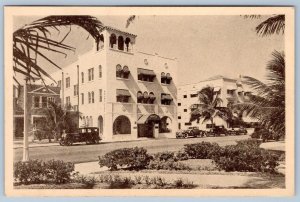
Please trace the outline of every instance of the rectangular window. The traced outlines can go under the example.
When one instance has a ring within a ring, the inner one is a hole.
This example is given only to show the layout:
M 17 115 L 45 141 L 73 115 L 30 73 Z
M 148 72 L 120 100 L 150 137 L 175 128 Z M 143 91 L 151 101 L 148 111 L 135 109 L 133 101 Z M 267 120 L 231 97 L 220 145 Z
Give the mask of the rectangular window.
M 192 125 L 192 123 L 188 122 L 186 122 L 185 125 L 188 126 Z
M 178 106 L 181 106 L 181 103 L 178 103 Z
M 91 102 L 94 103 L 94 92 L 91 92 Z
M 81 72 L 81 82 L 84 83 L 84 72 Z
M 99 89 L 99 102 L 102 102 L 103 98 L 102 93 L 102 89 Z
M 91 103 L 91 94 L 92 93 L 88 92 L 88 103 Z
M 81 103 L 84 104 L 84 93 L 81 93 Z
M 78 96 L 78 85 L 74 85 L 74 96 Z
M 190 94 L 191 99 L 192 98 L 197 97 L 197 94 Z
M 187 95 L 183 95 L 183 98 L 187 98 Z
M 74 105 L 74 111 L 78 111 L 78 105 Z
M 37 97 L 34 97 L 34 108 L 39 108 L 40 97 L 39 96 L 35 96 Z
M 66 80 L 66 88 L 69 88 L 70 86 L 70 77 L 67 77 Z
M 55 98 L 51 97 L 47 97 L 47 107 L 48 107 L 52 106 L 50 104 L 51 101 L 51 103 L 55 103 Z
M 88 80 L 90 81 L 94 80 L 94 68 L 90 68 L 89 70 L 88 68 Z
M 66 105 L 69 106 L 71 105 L 70 98 L 70 96 L 67 96 L 66 99 Z
M 59 80 L 57 84 L 57 87 L 61 87 L 61 80 Z
M 99 78 L 102 78 L 102 67 L 103 66 L 99 65 Z
M 187 112 L 187 109 L 184 109 L 184 112 Z
M 181 116 L 178 116 L 178 119 L 181 119 Z

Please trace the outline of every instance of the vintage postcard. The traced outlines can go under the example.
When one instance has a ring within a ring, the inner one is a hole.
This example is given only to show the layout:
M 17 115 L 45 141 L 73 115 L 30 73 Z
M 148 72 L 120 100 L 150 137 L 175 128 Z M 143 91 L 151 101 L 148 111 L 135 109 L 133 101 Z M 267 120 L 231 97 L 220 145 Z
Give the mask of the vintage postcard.
M 187 196 L 191 197 L 210 196 L 293 196 L 294 190 L 294 7 L 288 7 L 40 7 L 36 6 L 26 7 L 6 6 L 5 11 L 5 179 L 6 196 Z

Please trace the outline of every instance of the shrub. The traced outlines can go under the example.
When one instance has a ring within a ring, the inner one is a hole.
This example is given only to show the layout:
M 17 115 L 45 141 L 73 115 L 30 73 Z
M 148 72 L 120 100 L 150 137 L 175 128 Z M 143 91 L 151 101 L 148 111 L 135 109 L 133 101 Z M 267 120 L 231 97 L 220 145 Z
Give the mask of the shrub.
M 222 148 L 216 143 L 204 142 L 200 142 L 202 143 L 190 144 L 184 145 L 184 150 L 188 157 L 194 159 L 209 159 L 213 158 L 213 156 L 217 155 L 221 152 Z
M 173 182 L 174 188 L 181 189 L 190 189 L 195 187 L 195 185 L 193 184 L 194 183 L 187 180 L 183 180 L 182 178 L 178 178 L 180 179 L 177 179 Z
M 273 154 L 273 153 L 268 151 L 252 145 L 252 142 L 249 147 L 249 144 L 239 143 L 241 144 L 226 146 L 218 156 L 214 156 L 213 159 L 216 163 L 217 167 L 226 171 L 234 171 L 257 172 L 268 172 L 272 173 L 275 172 L 275 168 L 279 165 L 278 162 L 278 155 Z
M 96 185 L 97 181 L 98 181 L 96 177 L 92 176 L 88 176 L 80 175 L 81 176 L 77 176 L 74 181 L 80 183 L 84 184 L 85 186 L 85 188 L 90 189 L 91 189 Z
M 63 183 L 69 182 L 71 178 L 71 175 L 74 170 L 74 164 L 69 162 L 65 162 L 60 160 L 51 160 L 47 162 L 46 162 L 44 166 L 45 168 L 45 173 L 47 180 L 58 184 Z
M 74 164 L 72 163 L 68 163 L 58 160 L 51 160 L 47 162 L 43 162 L 39 160 L 30 160 L 27 162 L 21 162 L 21 161 L 14 164 L 14 179 L 22 184 L 31 184 L 44 182 L 51 183 L 66 183 L 71 181 L 71 177 L 73 173 L 74 169 Z
M 190 159 L 189 158 L 189 157 L 187 153 L 183 151 L 177 151 L 179 152 L 175 153 L 175 157 L 178 161 L 182 161 Z
M 164 151 L 166 152 L 161 152 L 154 154 L 153 158 L 156 160 L 161 161 L 175 160 L 175 154 L 174 152 Z
M 157 160 L 151 160 L 147 168 L 149 169 L 158 170 L 190 170 L 192 169 L 188 166 L 180 162 L 177 162 L 173 160 L 161 161 Z
M 20 161 L 14 164 L 14 179 L 22 184 L 27 184 L 42 183 L 40 182 L 44 181 L 44 173 L 43 162 L 39 160 L 29 160 L 28 162 L 24 162 Z
M 190 168 L 184 164 L 176 161 L 180 160 L 179 159 L 177 156 L 178 153 L 175 154 L 174 152 L 161 152 L 155 154 L 150 161 L 149 165 L 147 167 L 148 169 L 161 170 L 190 170 Z M 180 158 L 184 155 L 178 154 L 181 155 Z
M 106 166 L 111 170 L 117 170 L 118 166 L 122 166 L 120 167 L 126 166 L 127 168 L 137 170 L 144 169 L 149 163 L 151 156 L 147 154 L 147 150 L 143 148 L 136 147 L 134 148 L 124 148 L 115 150 L 105 154 L 104 156 L 100 157 L 99 158 L 99 164 L 101 167 Z

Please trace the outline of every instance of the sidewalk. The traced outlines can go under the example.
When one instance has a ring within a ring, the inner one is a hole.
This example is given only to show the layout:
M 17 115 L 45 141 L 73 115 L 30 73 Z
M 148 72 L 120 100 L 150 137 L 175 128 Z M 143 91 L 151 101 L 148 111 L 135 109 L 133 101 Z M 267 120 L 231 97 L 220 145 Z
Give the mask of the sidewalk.
M 283 151 L 287 150 L 285 148 L 285 142 L 283 141 L 280 141 L 276 142 L 269 142 L 263 143 L 259 146 L 262 148 L 269 150 L 279 151 Z

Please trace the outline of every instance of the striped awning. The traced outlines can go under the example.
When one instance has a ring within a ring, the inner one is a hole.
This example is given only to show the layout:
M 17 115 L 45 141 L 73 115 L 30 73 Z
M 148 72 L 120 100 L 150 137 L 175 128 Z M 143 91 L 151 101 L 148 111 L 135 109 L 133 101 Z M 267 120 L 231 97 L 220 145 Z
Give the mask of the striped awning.
M 158 115 L 154 114 L 149 114 L 147 115 L 143 115 L 137 120 L 137 124 L 144 124 L 150 122 L 158 122 L 160 121 L 160 117 Z
M 162 95 L 161 99 L 164 100 L 173 100 L 171 96 L 169 95 L 171 94 L 162 94 Z
M 131 97 L 131 95 L 129 91 L 125 89 L 117 89 L 116 91 L 116 95 L 119 96 L 127 97 Z
M 138 68 L 137 71 L 138 75 L 143 75 L 156 76 L 156 75 L 153 70 L 145 69 Z

